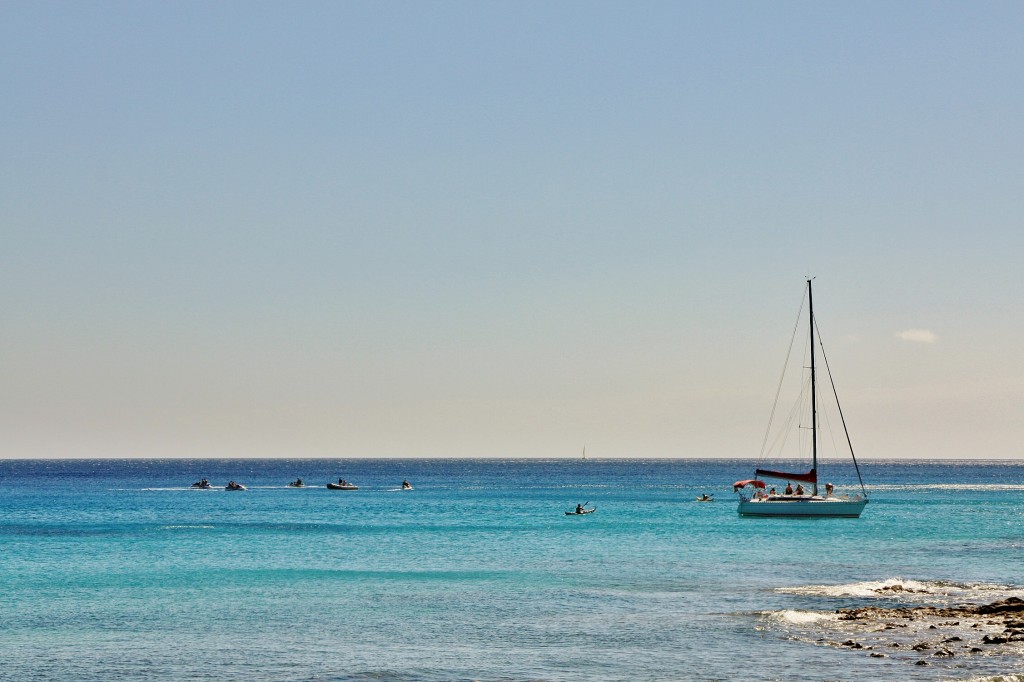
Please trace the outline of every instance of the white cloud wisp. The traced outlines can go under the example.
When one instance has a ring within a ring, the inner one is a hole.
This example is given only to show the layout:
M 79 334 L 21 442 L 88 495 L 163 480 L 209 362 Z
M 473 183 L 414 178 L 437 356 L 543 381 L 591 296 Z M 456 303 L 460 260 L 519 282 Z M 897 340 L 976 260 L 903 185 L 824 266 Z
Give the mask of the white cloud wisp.
M 909 329 L 895 333 L 896 337 L 904 341 L 923 343 L 934 343 L 938 340 L 938 336 L 930 330 L 922 329 Z

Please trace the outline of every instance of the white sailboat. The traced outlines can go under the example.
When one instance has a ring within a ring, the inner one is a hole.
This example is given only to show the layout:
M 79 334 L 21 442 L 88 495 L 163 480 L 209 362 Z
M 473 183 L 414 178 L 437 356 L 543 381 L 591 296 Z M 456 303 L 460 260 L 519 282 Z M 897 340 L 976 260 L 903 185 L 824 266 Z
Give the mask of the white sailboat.
M 811 470 L 805 473 L 794 473 L 756 468 L 754 478 L 735 482 L 733 490 L 739 494 L 738 513 L 743 516 L 790 517 L 859 517 L 868 502 L 867 494 L 862 481 L 845 423 L 836 395 L 836 404 L 861 488 L 861 495 L 836 495 L 833 486 L 826 482 L 824 496 L 819 492 L 818 451 L 818 416 L 816 370 L 815 365 L 817 329 L 813 311 L 812 280 L 807 279 L 807 290 L 809 315 L 810 363 L 811 463 Z M 784 480 L 788 482 L 785 494 L 775 494 L 775 488 L 766 493 L 767 484 L 761 478 Z M 835 395 L 835 386 L 829 371 L 830 384 Z M 809 492 L 803 489 L 804 482 L 812 487 Z M 796 491 L 791 490 L 791 482 L 797 482 Z M 827 358 L 822 354 L 826 368 L 828 368 Z

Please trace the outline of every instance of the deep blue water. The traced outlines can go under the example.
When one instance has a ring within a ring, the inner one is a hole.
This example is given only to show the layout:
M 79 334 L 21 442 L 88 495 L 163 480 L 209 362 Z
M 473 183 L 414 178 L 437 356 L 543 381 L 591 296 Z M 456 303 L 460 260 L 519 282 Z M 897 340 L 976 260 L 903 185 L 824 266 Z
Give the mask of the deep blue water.
M 817 642 L 813 631 L 792 626 L 802 615 L 867 604 L 980 602 L 1024 593 L 1024 462 L 862 462 L 871 502 L 860 519 L 751 519 L 738 517 L 730 483 L 753 474 L 754 462 L 733 460 L 512 460 L 118 460 L 0 461 L 0 680 L 643 680 L 740 679 L 819 680 L 966 679 L 1024 672 L 1018 649 L 916 666 L 912 657 L 879 658 Z M 845 492 L 860 492 L 851 468 L 835 464 L 824 474 Z M 918 586 L 920 594 L 879 596 L 871 587 L 896 583 Z M 323 485 L 342 476 L 360 486 L 359 492 L 329 492 Z M 598 506 L 591 516 L 564 516 L 578 501 Z M 202 476 L 218 487 L 212 491 L 188 488 Z M 229 478 L 248 486 L 243 493 L 222 490 Z M 310 487 L 295 490 L 285 485 L 300 475 Z M 712 504 L 694 502 L 704 492 L 716 494 Z M 416 490 L 395 491 L 405 478 Z

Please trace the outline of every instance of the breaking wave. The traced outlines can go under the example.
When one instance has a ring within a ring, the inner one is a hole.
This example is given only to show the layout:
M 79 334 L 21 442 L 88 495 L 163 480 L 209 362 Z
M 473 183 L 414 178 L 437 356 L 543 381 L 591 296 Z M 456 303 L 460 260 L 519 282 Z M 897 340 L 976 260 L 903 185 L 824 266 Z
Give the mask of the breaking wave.
M 838 614 L 831 612 L 824 612 L 797 610 L 784 610 L 780 611 L 762 612 L 767 619 L 783 623 L 799 625 L 805 625 L 827 621 L 834 621 L 838 619 Z
M 791 594 L 814 596 L 895 599 L 902 601 L 959 601 L 963 602 L 988 601 L 1007 598 L 1013 596 L 1024 597 L 1024 588 L 990 583 L 963 583 L 948 581 L 914 580 L 894 577 L 876 581 L 868 581 L 837 585 L 813 585 L 776 588 L 777 592 Z

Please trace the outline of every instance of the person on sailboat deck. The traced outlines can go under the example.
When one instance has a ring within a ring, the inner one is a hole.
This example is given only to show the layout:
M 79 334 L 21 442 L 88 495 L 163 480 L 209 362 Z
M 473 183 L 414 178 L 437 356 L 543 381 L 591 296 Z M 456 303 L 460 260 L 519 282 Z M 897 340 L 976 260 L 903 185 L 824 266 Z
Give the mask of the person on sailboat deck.
M 826 495 L 827 496 L 831 496 L 834 490 L 834 486 L 830 483 L 826 483 L 825 487 Z
M 776 489 L 774 486 L 770 489 L 769 494 L 770 496 L 774 496 L 777 495 Z
M 792 495 L 793 493 L 793 489 L 791 483 L 787 482 L 787 485 L 785 489 L 784 494 L 788 495 Z
M 803 484 L 798 484 L 797 488 L 796 489 L 795 494 L 799 496 L 804 494 L 804 489 L 802 485 Z

